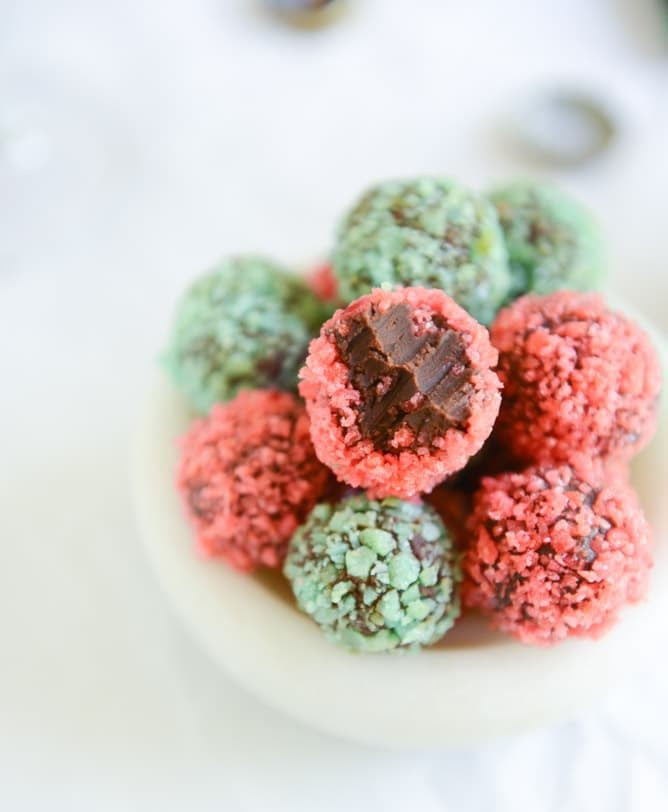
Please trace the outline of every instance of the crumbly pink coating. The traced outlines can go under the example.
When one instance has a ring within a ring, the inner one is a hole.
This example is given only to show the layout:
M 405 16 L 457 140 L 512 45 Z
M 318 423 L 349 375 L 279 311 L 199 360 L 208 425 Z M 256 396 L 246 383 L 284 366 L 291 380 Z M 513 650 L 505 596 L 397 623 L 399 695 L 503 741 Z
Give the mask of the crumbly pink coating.
M 262 566 L 277 568 L 282 566 L 290 537 L 327 489 L 331 479 L 330 473 L 317 459 L 310 438 L 308 417 L 302 404 L 292 394 L 271 390 L 243 391 L 229 403 L 214 405 L 208 417 L 195 421 L 181 441 L 182 455 L 178 471 L 178 486 L 182 493 L 187 513 L 195 528 L 198 547 L 205 555 L 221 557 L 238 570 L 247 571 Z
M 408 498 L 431 489 L 449 475 L 463 468 L 467 461 L 482 445 L 492 429 L 500 406 L 499 379 L 492 369 L 497 361 L 497 353 L 490 343 L 487 331 L 441 290 L 407 286 L 391 291 L 376 289 L 335 313 L 324 325 L 319 336 L 311 342 L 306 363 L 301 372 L 300 394 L 304 397 L 311 422 L 311 434 L 318 458 L 333 470 L 337 477 L 352 486 L 366 488 L 372 498 L 396 497 Z M 451 427 L 428 447 L 410 448 L 414 439 L 413 431 L 404 426 L 395 433 L 392 444 L 396 451 L 383 452 L 376 449 L 371 440 L 362 437 L 357 422 L 356 407 L 365 395 L 349 384 L 349 371 L 328 331 L 373 305 L 382 313 L 401 302 L 410 306 L 416 335 L 432 327 L 434 314 L 442 316 L 450 327 L 462 334 L 466 355 L 474 370 L 471 380 L 474 389 L 471 399 L 471 413 L 464 430 Z
M 525 643 L 551 644 L 572 636 L 598 637 L 614 623 L 623 604 L 640 600 L 645 594 L 652 561 L 652 533 L 632 488 L 618 479 L 613 483 L 604 480 L 604 468 L 581 465 L 576 469 L 566 464 L 558 466 L 532 467 L 523 472 L 484 478 L 476 495 L 469 523 L 469 541 L 463 564 L 464 574 L 463 605 L 488 613 L 495 628 L 511 633 Z
M 525 463 L 568 461 L 575 450 L 594 456 L 614 456 L 627 460 L 648 442 L 655 428 L 657 400 L 661 382 L 660 365 L 655 351 L 645 333 L 629 319 L 608 310 L 599 295 L 561 291 L 545 296 L 525 295 L 500 312 L 491 329 L 492 341 L 499 351 L 499 373 L 504 385 L 504 397 L 496 429 L 508 450 Z

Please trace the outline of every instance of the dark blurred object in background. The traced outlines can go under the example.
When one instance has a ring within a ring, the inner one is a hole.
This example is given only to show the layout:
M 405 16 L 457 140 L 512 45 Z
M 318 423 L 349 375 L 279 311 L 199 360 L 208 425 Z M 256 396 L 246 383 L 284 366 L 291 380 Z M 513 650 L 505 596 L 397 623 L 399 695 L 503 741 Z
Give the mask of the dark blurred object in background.
M 578 89 L 555 88 L 543 90 L 525 99 L 511 117 L 508 135 L 516 147 L 527 158 L 534 162 L 557 167 L 575 167 L 586 163 L 602 154 L 613 144 L 619 129 L 616 117 L 611 111 L 607 102 L 596 93 Z
M 347 0 L 263 0 L 265 7 L 276 16 L 293 26 L 306 29 L 319 28 L 339 19 L 348 6 Z

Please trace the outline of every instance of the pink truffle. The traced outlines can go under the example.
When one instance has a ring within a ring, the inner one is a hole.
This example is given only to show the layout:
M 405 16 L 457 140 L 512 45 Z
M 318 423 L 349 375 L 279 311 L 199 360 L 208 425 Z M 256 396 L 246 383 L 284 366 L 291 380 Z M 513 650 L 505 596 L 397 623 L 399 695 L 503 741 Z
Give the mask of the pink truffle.
M 335 313 L 323 326 L 319 337 L 311 342 L 300 386 L 311 421 L 311 435 L 319 458 L 350 486 L 367 488 L 372 497 L 398 496 L 405 499 L 430 490 L 447 476 L 461 469 L 488 437 L 500 407 L 499 380 L 493 369 L 498 355 L 490 343 L 487 331 L 442 291 L 409 286 L 391 291 L 376 289 Z
M 489 615 L 494 627 L 510 633 L 526 643 L 551 644 L 572 636 L 597 637 L 613 624 L 622 605 L 640 600 L 646 592 L 652 560 L 652 533 L 631 487 L 618 481 L 610 484 L 602 479 L 604 468 L 580 465 L 576 469 L 566 464 L 558 466 L 532 467 L 523 472 L 484 478 L 476 495 L 468 525 L 469 539 L 464 562 L 463 604 Z
M 331 264 L 329 263 L 322 263 L 314 268 L 307 274 L 306 281 L 308 286 L 317 297 L 322 301 L 328 303 L 338 301 L 338 283 Z
M 497 426 L 499 437 L 509 451 L 525 464 L 568 460 L 575 450 L 594 457 L 616 457 L 626 461 L 648 442 L 655 428 L 657 400 L 660 388 L 660 368 L 657 356 L 646 334 L 629 319 L 608 310 L 598 295 L 562 291 L 545 296 L 525 295 L 500 312 L 491 329 L 492 341 L 499 351 L 499 375 L 504 385 L 504 396 Z
M 262 566 L 277 568 L 283 565 L 289 539 L 330 485 L 331 474 L 317 459 L 310 439 L 308 418 L 302 404 L 292 394 L 271 390 L 243 391 L 229 403 L 214 405 L 208 417 L 195 421 L 181 441 L 182 455 L 178 471 L 178 485 L 183 495 L 186 511 L 195 528 L 198 547 L 205 555 L 221 557 L 235 569 L 246 571 Z

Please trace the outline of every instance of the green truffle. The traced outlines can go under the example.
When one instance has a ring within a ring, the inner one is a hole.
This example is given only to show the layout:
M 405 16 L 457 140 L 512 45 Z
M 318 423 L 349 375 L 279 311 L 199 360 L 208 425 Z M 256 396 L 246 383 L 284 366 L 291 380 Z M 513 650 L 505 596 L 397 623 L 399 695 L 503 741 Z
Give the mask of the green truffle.
M 178 305 L 168 346 L 162 360 L 166 369 L 197 411 L 204 413 L 215 403 L 230 400 L 243 388 L 274 388 L 296 390 L 297 373 L 304 359 L 309 341 L 317 332 L 324 317 L 323 306 L 299 278 L 261 258 L 247 256 L 224 261 L 212 271 L 198 279 L 186 292 Z
M 577 202 L 550 183 L 518 180 L 493 188 L 488 195 L 497 210 L 507 247 L 512 275 L 510 300 L 526 293 L 546 294 L 559 289 L 586 290 L 598 288 L 603 278 L 604 252 L 599 228 L 589 212 Z
M 408 503 L 395 498 L 373 501 L 362 495 L 354 495 L 336 504 L 319 504 L 312 511 L 305 524 L 298 529 L 291 540 L 284 569 L 300 608 L 321 626 L 328 638 L 352 650 L 373 652 L 432 644 L 441 638 L 452 626 L 460 611 L 458 587 L 460 579 L 458 560 L 451 537 L 436 512 L 426 504 Z
M 504 241 L 494 208 L 486 199 L 450 180 L 433 178 L 411 180 L 384 182 L 370 189 L 344 219 L 340 227 L 333 257 L 333 263 L 343 299 L 352 300 L 383 284 L 416 285 L 441 289 L 478 320 L 489 324 L 507 296 L 510 284 L 510 273 Z

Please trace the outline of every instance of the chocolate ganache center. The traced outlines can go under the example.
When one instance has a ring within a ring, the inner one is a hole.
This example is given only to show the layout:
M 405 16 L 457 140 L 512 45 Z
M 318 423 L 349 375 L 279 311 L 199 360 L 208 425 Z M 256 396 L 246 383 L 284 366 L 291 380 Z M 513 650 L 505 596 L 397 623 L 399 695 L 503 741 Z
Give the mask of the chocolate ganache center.
M 398 429 L 406 426 L 412 430 L 414 437 L 411 449 L 431 445 L 434 439 L 444 434 L 450 428 L 465 429 L 471 410 L 471 399 L 475 389 L 471 381 L 472 370 L 466 354 L 466 346 L 460 333 L 450 328 L 444 318 L 437 314 L 432 317 L 434 327 L 416 337 L 410 307 L 400 302 L 381 314 L 374 308 L 356 314 L 346 321 L 344 330 L 339 326 L 333 328 L 330 333 L 342 359 L 349 369 L 349 382 L 363 397 L 358 409 L 358 426 L 362 436 L 371 440 L 377 449 L 386 452 L 398 451 L 390 443 Z

